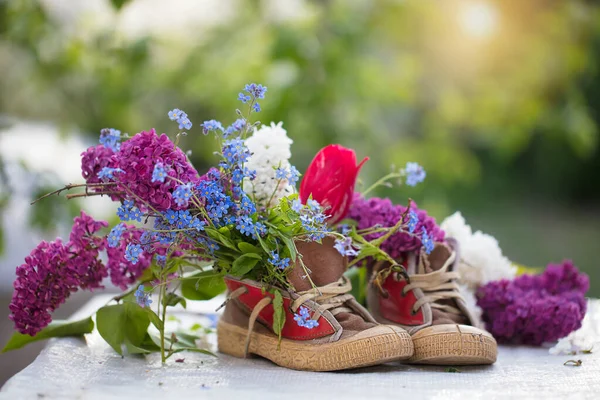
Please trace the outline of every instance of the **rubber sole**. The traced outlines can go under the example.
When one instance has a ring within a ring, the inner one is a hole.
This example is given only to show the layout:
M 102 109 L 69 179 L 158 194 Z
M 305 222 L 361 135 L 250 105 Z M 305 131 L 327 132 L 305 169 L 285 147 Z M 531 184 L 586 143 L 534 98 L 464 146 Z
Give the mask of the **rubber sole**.
M 409 333 L 397 327 L 379 325 L 347 338 L 332 343 L 312 344 L 305 341 L 297 341 L 282 339 L 280 344 L 276 335 L 253 332 L 251 338 L 248 357 L 255 355 L 268 359 L 280 366 L 296 370 L 317 371 L 333 371 L 363 367 L 401 360 L 405 360 L 413 356 L 413 343 Z M 221 321 L 217 324 L 218 346 L 220 352 L 236 357 L 244 358 L 247 329 Z
M 497 344 L 494 338 L 487 332 L 471 326 L 447 324 L 449 325 L 435 325 L 420 330 L 412 336 L 414 347 L 414 355 L 406 362 L 413 364 L 446 365 L 484 365 L 493 364 L 497 358 Z

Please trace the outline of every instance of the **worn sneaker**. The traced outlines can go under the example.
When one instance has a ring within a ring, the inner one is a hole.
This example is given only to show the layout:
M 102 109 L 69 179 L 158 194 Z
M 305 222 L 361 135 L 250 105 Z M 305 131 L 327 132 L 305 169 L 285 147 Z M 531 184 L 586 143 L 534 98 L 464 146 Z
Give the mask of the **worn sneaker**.
M 413 354 L 412 338 L 405 330 L 398 327 L 378 324 L 364 307 L 359 304 L 350 293 L 351 287 L 349 280 L 343 276 L 348 261 L 333 248 L 333 239 L 325 238 L 322 244 L 314 242 L 298 242 L 297 247 L 311 279 L 318 288 L 313 288 L 302 266 L 296 265 L 287 276 L 296 291 L 270 287 L 258 282 L 227 277 L 225 281 L 228 288 L 228 300 L 217 328 L 219 352 L 238 357 L 261 356 L 281 366 L 297 370 L 330 371 L 362 367 L 411 358 Z M 274 296 L 266 290 L 278 289 L 282 296 L 286 316 L 281 342 L 273 330 L 274 310 L 272 303 Z
M 406 330 L 411 334 L 414 346 L 414 355 L 408 361 L 409 363 L 447 365 L 478 365 L 495 363 L 497 356 L 497 343 L 490 333 L 474 326 L 476 324 L 459 291 L 456 281 L 458 274 L 455 270 L 458 259 L 458 246 L 454 240 L 448 239 L 446 243 L 437 243 L 430 255 L 414 252 L 408 253 L 402 263 L 408 274 L 408 279 L 398 272 L 392 271 L 381 264 L 375 266 L 372 271 L 367 300 L 370 311 L 377 321 L 384 324 L 393 324 Z

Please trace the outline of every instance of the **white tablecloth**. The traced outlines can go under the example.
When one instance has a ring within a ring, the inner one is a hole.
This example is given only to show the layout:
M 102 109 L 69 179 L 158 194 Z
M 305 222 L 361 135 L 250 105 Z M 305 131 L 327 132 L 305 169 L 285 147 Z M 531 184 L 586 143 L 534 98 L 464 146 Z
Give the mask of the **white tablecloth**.
M 239 400 L 296 399 L 309 400 L 342 398 L 347 399 L 375 399 L 414 400 L 424 398 L 438 399 L 483 400 L 525 398 L 600 399 L 600 347 L 594 354 L 573 356 L 549 356 L 548 349 L 500 346 L 497 364 L 486 367 L 460 367 L 460 373 L 446 372 L 446 367 L 427 367 L 391 364 L 346 372 L 324 373 L 300 372 L 282 368 L 262 359 L 239 359 L 223 355 L 216 358 L 194 353 L 180 353 L 162 367 L 158 354 L 142 357 L 120 357 L 94 332 L 84 339 L 68 338 L 51 340 L 35 362 L 9 380 L 0 393 L 0 399 L 145 399 L 235 399 Z M 197 320 L 206 323 L 219 300 L 193 304 L 194 312 L 205 313 L 199 317 L 189 311 L 179 316 L 183 322 Z M 107 302 L 106 297 L 98 296 L 73 317 L 85 317 Z M 584 361 L 581 367 L 563 366 L 564 361 L 575 358 Z M 215 338 L 212 333 L 208 338 L 214 347 Z M 176 362 L 177 356 L 185 361 Z

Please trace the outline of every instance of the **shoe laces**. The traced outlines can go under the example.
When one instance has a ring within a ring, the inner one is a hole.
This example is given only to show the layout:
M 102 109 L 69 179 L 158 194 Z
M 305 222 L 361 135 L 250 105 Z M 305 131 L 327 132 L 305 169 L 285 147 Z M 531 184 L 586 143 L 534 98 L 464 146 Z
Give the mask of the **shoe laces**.
M 436 271 L 428 273 L 424 273 L 424 266 L 420 264 L 418 273 L 410 276 L 409 282 L 402 290 L 403 297 L 409 290 L 421 289 L 424 295 L 416 301 L 413 306 L 412 313 L 417 313 L 420 308 L 425 304 L 430 304 L 431 308 L 436 308 L 450 313 L 459 315 L 463 312 L 456 307 L 448 304 L 444 304 L 439 301 L 443 300 L 462 299 L 457 282 L 456 281 L 459 277 L 459 272 L 448 270 L 454 262 L 456 258 L 456 252 L 453 251 L 442 267 Z
M 325 311 L 329 311 L 333 316 L 343 312 L 353 312 L 353 309 L 343 306 L 346 301 L 353 299 L 352 295 L 348 293 L 352 289 L 350 280 L 343 275 L 339 280 L 323 286 L 311 288 L 311 289 L 296 293 L 299 297 L 294 300 L 290 306 L 291 312 L 295 314 L 304 303 L 311 300 L 318 304 L 311 319 L 318 320 Z M 263 309 L 267 306 L 272 303 L 272 297 L 266 296 L 257 303 L 253 309 L 249 318 L 248 330 L 246 338 L 245 349 L 245 356 L 247 356 L 249 351 L 250 343 L 256 320 Z M 229 294 L 224 302 L 219 309 L 231 301 L 248 292 L 246 286 L 241 286 Z

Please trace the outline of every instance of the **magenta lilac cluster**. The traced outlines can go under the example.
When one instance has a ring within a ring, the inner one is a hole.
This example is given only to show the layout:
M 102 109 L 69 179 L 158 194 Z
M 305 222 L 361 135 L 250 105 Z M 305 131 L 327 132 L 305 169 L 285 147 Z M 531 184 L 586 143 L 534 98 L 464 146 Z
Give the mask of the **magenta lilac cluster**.
M 511 281 L 505 280 L 491 282 L 481 287 L 477 293 L 478 304 L 483 310 L 483 318 L 487 328 L 500 343 L 539 345 L 557 340 L 580 328 L 586 311 L 586 304 L 585 294 L 589 288 L 589 277 L 575 267 L 571 261 L 565 261 L 561 264 L 550 264 L 541 275 L 522 275 Z
M 187 159 L 186 155 L 165 134 L 159 135 L 153 130 L 140 132 L 127 141 L 120 143 L 118 147 L 110 146 L 106 143 L 92 147 L 82 154 L 82 175 L 88 184 L 106 183 L 107 185 L 101 188 L 96 187 L 96 191 L 108 192 L 113 193 L 113 200 L 131 199 L 137 207 L 146 212 L 148 208 L 158 211 L 163 211 L 180 208 L 174 200 L 173 196 L 176 189 L 182 183 L 197 183 L 199 177 L 197 172 Z M 155 173 L 155 165 L 160 165 L 164 175 L 159 180 Z
M 159 211 L 165 211 L 169 209 L 180 209 L 173 198 L 173 194 L 177 187 L 184 183 L 196 183 L 199 178 L 198 173 L 188 161 L 186 156 L 180 148 L 175 146 L 166 134 L 157 135 L 153 129 L 147 132 L 142 132 L 136 135 L 129 140 L 122 143 L 119 153 L 114 158 L 115 162 L 112 167 L 124 171 L 118 175 L 119 187 L 126 187 L 131 192 L 130 196 L 138 207 L 144 208 L 146 204 Z M 156 164 L 164 166 L 166 176 L 173 179 L 152 179 Z M 137 199 L 144 199 L 143 203 Z
M 109 224 L 105 222 L 97 222 L 83 212 L 75 219 L 69 241 L 65 243 L 59 239 L 52 242 L 41 242 L 16 270 L 17 277 L 14 283 L 14 290 L 12 300 L 9 307 L 11 312 L 10 319 L 14 321 L 16 329 L 21 333 L 33 335 L 51 322 L 51 313 L 74 292 L 80 289 L 91 289 L 100 288 L 102 279 L 107 276 L 107 270 L 98 257 L 100 251 L 105 249 L 105 240 L 93 235 Z
M 443 241 L 445 234 L 436 223 L 435 219 L 428 215 L 426 211 L 418 209 L 413 202 L 410 209 L 414 212 L 407 215 L 407 228 L 410 222 L 410 233 L 405 230 L 394 234 L 382 244 L 381 249 L 385 251 L 393 258 L 399 259 L 403 252 L 418 250 L 422 246 L 423 232 L 427 232 L 427 240 Z M 356 193 L 347 218 L 355 220 L 359 229 L 365 229 L 378 226 L 385 227 L 391 227 L 398 223 L 407 210 L 405 206 L 393 204 L 390 199 L 373 197 L 368 199 L 363 198 L 360 194 Z M 368 240 L 372 240 L 386 234 L 382 232 L 364 236 Z M 410 214 L 416 215 L 416 219 L 412 220 Z M 420 234 L 415 234 L 411 233 L 412 231 Z
M 16 270 L 17 278 L 14 283 L 13 297 L 9 307 L 11 312 L 10 318 L 18 331 L 25 334 L 34 335 L 51 322 L 51 313 L 73 293 L 79 290 L 89 290 L 102 288 L 102 280 L 109 276 L 113 284 L 123 289 L 133 284 L 151 264 L 152 256 L 163 257 L 166 252 L 165 248 L 153 244 L 153 249 L 141 252 L 134 261 L 126 256 L 129 247 L 144 245 L 143 230 L 132 225 L 119 224 L 119 240 L 113 243 L 110 236 L 106 237 L 98 233 L 109 224 L 105 221 L 97 221 L 82 211 L 80 216 L 75 218 L 69 240 L 65 243 L 59 238 L 52 242 L 41 242 Z M 106 265 L 100 255 L 104 250 L 107 256 Z

